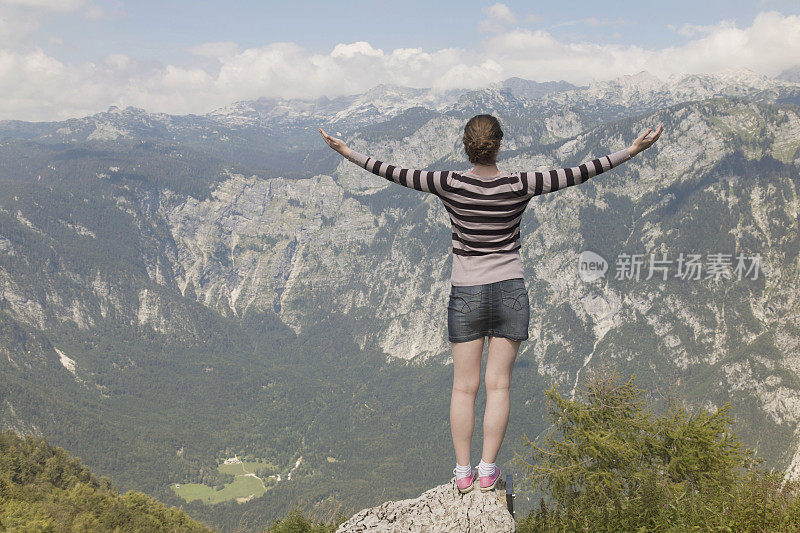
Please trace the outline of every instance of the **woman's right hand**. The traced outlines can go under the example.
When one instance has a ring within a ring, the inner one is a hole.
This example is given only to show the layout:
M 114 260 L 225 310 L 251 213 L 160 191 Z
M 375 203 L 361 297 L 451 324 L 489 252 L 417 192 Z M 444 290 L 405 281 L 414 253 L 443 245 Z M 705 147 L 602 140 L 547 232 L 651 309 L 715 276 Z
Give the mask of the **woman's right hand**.
M 636 155 L 640 152 L 650 147 L 659 137 L 663 129 L 663 124 L 659 124 L 655 134 L 651 137 L 648 136 L 652 129 L 650 128 L 639 136 L 632 144 L 628 149 L 629 153 L 632 157 Z
M 318 129 L 326 143 L 333 149 L 345 157 L 349 156 L 351 149 L 340 139 L 333 137 L 328 134 L 320 127 Z

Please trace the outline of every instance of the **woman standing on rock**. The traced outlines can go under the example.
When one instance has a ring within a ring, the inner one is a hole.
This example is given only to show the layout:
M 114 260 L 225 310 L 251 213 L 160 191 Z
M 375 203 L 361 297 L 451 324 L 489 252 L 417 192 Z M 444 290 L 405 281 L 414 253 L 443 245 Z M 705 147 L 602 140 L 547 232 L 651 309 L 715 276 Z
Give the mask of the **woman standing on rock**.
M 448 311 L 448 332 L 454 364 L 454 375 L 450 412 L 451 432 L 456 458 L 455 476 L 458 489 L 462 494 L 472 490 L 475 477 L 469 460 L 474 421 L 474 405 L 480 382 L 480 369 L 485 337 L 488 337 L 488 355 L 485 376 L 487 398 L 483 423 L 483 451 L 478 468 L 479 484 L 482 491 L 492 491 L 501 474 L 495 463 L 506 430 L 510 407 L 509 389 L 513 367 L 521 342 L 528 339 L 529 303 L 520 254 L 520 224 L 524 211 L 532 197 L 579 184 L 626 161 L 654 143 L 664 129 L 661 124 L 651 137 L 649 128 L 628 147 L 577 166 L 542 172 L 500 172 L 496 164 L 503 134 L 499 121 L 494 116 L 483 114 L 472 117 L 466 124 L 463 136 L 465 151 L 474 168 L 467 172 L 414 170 L 391 165 L 351 149 L 341 140 L 330 136 L 320 128 L 320 133 L 329 146 L 357 165 L 392 182 L 439 196 L 451 219 L 453 260 Z

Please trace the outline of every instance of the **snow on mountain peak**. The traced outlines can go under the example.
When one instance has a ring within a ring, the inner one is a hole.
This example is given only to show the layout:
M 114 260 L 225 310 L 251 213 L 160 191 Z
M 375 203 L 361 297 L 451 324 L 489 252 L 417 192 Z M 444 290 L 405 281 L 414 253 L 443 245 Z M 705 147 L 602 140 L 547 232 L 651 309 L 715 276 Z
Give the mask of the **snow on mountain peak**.
M 617 94 L 624 98 L 630 97 L 632 94 L 651 93 L 661 90 L 664 84 L 662 80 L 648 71 L 641 71 L 634 74 L 627 74 L 613 79 L 591 82 L 585 93 L 591 97 L 601 97 L 602 95 Z

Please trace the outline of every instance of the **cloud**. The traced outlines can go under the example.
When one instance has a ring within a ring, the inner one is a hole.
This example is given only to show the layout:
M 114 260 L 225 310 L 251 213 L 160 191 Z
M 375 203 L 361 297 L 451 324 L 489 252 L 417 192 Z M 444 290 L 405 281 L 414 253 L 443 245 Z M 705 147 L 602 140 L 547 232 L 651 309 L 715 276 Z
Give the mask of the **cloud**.
M 500 3 L 496 3 L 483 9 L 486 18 L 480 21 L 478 25 L 479 32 L 493 32 L 500 31 L 505 28 L 514 24 L 517 22 L 517 18 L 507 5 Z
M 669 25 L 668 27 L 676 31 L 680 35 L 687 38 L 692 38 L 700 36 L 707 36 L 724 29 L 736 29 L 734 21 L 722 21 L 714 25 L 697 25 L 689 23 L 685 23 L 679 28 Z
M 27 43 L 29 38 L 39 27 L 39 22 L 33 14 L 25 13 L 20 13 L 18 9 L 0 3 L 0 47 L 7 48 L 18 48 Z
M 94 20 L 113 18 L 123 15 L 122 5 L 119 0 L 0 0 L 0 47 L 7 50 L 14 49 L 19 50 L 33 46 L 32 39 L 41 26 L 42 21 L 55 17 L 78 13 L 87 19 Z M 50 35 L 46 40 L 51 44 L 57 44 L 58 37 Z
M 506 4 L 500 3 L 495 4 L 482 8 L 485 18 L 478 22 L 478 31 L 484 33 L 493 33 L 503 31 L 519 23 L 520 19 Z M 526 14 L 522 19 L 522 24 L 531 24 L 539 22 L 541 18 L 538 14 Z
M 570 42 L 560 33 L 521 27 L 490 33 L 473 49 L 449 48 L 427 51 L 420 48 L 378 49 L 365 40 L 338 44 L 326 52 L 315 52 L 293 42 L 275 42 L 265 46 L 242 49 L 233 42 L 201 43 L 188 49 L 197 61 L 186 65 L 163 64 L 120 54 L 108 55 L 95 61 L 76 64 L 62 62 L 37 47 L 16 48 L 0 45 L 0 119 L 52 120 L 84 115 L 106 109 L 110 105 L 141 107 L 153 112 L 204 113 L 237 101 L 262 97 L 331 97 L 362 92 L 381 82 L 443 90 L 454 88 L 478 88 L 514 75 L 538 81 L 563 79 L 580 85 L 646 70 L 662 78 L 677 73 L 715 72 L 730 68 L 745 67 L 770 76 L 796 64 L 800 55 L 800 15 L 783 15 L 775 11 L 759 13 L 749 26 L 740 28 L 728 22 L 685 30 L 692 35 L 681 45 L 654 49 L 609 43 Z M 519 20 L 503 3 L 487 7 L 486 19 L 509 25 Z
M 595 17 L 586 17 L 588 18 L 574 19 L 565 21 L 552 25 L 551 28 L 556 28 L 566 26 L 572 26 L 577 25 L 595 27 L 606 26 L 610 25 L 617 26 L 629 25 L 633 23 L 620 17 L 613 19 L 605 18 L 599 19 Z M 669 28 L 674 30 L 675 28 L 668 25 Z
M 209 42 L 190 47 L 186 50 L 191 54 L 206 58 L 220 60 L 231 57 L 237 53 L 239 49 L 239 45 L 237 43 L 230 41 L 223 41 L 221 42 Z
M 87 5 L 83 11 L 83 15 L 88 19 L 93 20 L 99 20 L 110 19 L 122 16 L 123 12 L 121 4 L 117 3 L 115 5 L 107 6 L 103 6 L 92 4 Z
M 38 10 L 47 12 L 60 13 L 72 12 L 84 8 L 88 4 L 87 0 L 0 0 L 0 4 Z
M 381 57 L 384 55 L 382 50 L 373 48 L 370 44 L 364 41 L 359 41 L 351 44 L 337 44 L 331 53 L 331 57 L 338 58 L 352 58 L 359 56 Z
M 505 72 L 539 81 L 564 79 L 573 83 L 582 84 L 646 70 L 658 76 L 665 77 L 673 74 L 715 72 L 727 69 L 744 67 L 772 77 L 785 69 L 798 63 L 800 56 L 800 15 L 784 16 L 777 12 L 760 12 L 749 27 L 739 28 L 728 21 L 703 28 L 700 35 L 680 46 L 672 46 L 659 49 L 647 49 L 635 45 L 600 44 L 585 42 L 572 43 L 561 40 L 546 30 L 517 29 L 492 35 L 485 43 L 485 52 L 503 66 Z
M 681 47 L 669 48 L 654 54 L 660 64 L 660 68 L 668 72 L 677 72 L 684 70 L 691 72 L 707 72 L 730 68 L 745 67 L 767 75 L 776 75 L 783 70 L 799 63 L 800 54 L 800 15 L 783 16 L 776 11 L 758 13 L 750 27 L 739 29 L 731 22 L 722 22 L 714 26 L 704 28 L 702 37 L 689 41 Z
M 115 17 L 122 14 L 122 6 L 120 0 L 0 0 L 0 7 L 5 6 L 12 9 L 20 10 L 35 14 L 39 13 L 49 15 L 60 15 L 69 13 L 78 12 L 90 20 L 97 20 Z

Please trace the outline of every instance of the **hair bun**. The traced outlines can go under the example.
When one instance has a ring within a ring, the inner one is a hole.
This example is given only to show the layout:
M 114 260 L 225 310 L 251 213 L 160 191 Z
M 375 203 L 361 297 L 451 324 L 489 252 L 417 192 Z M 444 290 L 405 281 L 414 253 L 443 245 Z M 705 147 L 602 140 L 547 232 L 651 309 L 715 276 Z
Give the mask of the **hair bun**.
M 494 116 L 484 114 L 482 115 L 477 115 L 470 119 L 465 127 L 463 138 L 466 153 L 470 161 L 474 164 L 492 164 L 496 162 L 496 157 L 500 147 L 503 133 L 498 120 Z

